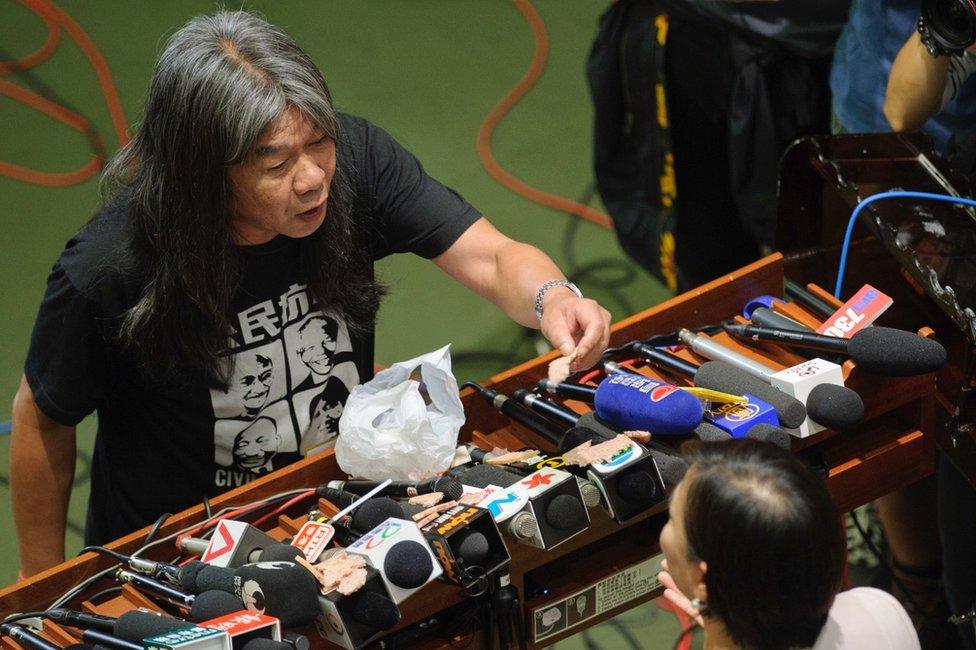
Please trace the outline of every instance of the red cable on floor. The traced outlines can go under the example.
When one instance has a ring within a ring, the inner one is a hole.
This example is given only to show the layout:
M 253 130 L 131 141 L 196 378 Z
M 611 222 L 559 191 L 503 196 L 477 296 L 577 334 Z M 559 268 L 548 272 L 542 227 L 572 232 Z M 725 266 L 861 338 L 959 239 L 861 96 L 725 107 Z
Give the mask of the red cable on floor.
M 545 192 L 530 186 L 504 169 L 495 159 L 491 150 L 491 135 L 500 121 L 537 82 L 545 66 L 548 52 L 548 39 L 543 21 L 529 0 L 511 0 L 527 20 L 532 30 L 535 43 L 535 49 L 529 69 L 518 83 L 490 112 L 479 129 L 477 140 L 477 149 L 482 162 L 488 173 L 500 183 L 514 192 L 536 203 L 578 216 L 607 229 L 612 228 L 612 220 L 608 215 L 583 204 Z
M 33 11 L 42 19 L 48 30 L 45 42 L 36 52 L 14 61 L 0 62 L 0 74 L 24 71 L 36 66 L 50 57 L 59 43 L 62 27 L 78 46 L 91 64 L 98 78 L 120 146 L 125 146 L 130 139 L 122 107 L 107 64 L 98 49 L 78 23 L 63 10 L 47 0 L 20 0 L 21 4 Z M 0 160 L 0 174 L 18 180 L 44 186 L 66 186 L 82 182 L 99 171 L 104 163 L 104 147 L 97 133 L 85 117 L 31 91 L 5 80 L 0 79 L 0 93 L 80 132 L 89 139 L 93 150 L 92 157 L 84 167 L 71 172 L 61 173 L 40 171 Z

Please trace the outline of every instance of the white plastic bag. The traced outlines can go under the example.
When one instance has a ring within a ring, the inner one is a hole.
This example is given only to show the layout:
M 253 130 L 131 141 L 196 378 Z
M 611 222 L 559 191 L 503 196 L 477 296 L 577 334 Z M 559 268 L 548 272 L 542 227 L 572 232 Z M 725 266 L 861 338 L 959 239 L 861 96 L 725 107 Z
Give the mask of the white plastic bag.
M 378 373 L 371 381 L 353 388 L 347 400 L 339 422 L 339 435 L 335 445 L 336 459 L 341 469 L 351 476 L 373 480 L 391 479 L 408 481 L 423 480 L 448 470 L 455 454 L 459 430 L 465 419 L 457 384 L 452 373 L 449 346 L 394 365 Z M 420 393 L 418 382 L 408 377 L 418 367 L 431 402 L 428 406 Z

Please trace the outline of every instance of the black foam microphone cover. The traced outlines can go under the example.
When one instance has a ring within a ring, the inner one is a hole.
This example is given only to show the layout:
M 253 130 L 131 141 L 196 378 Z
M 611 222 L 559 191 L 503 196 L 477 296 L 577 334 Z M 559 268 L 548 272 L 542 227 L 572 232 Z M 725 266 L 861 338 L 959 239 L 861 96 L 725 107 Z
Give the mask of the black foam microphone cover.
M 315 576 L 303 566 L 290 562 L 276 561 L 243 565 L 234 571 L 235 579 L 242 586 L 244 605 L 279 619 L 282 627 L 294 627 L 311 623 L 321 612 L 318 597 L 318 582 Z
M 654 500 L 656 489 L 655 481 L 652 476 L 648 472 L 641 469 L 636 469 L 621 475 L 617 484 L 617 491 L 620 497 L 626 502 L 635 505 L 642 505 L 647 504 Z
M 560 441 L 557 448 L 561 455 L 589 441 L 594 445 L 608 440 L 589 427 L 581 426 L 577 426 L 568 430 Z
M 288 561 L 293 562 L 300 557 L 305 558 L 302 552 L 299 548 L 283 542 L 277 544 L 271 545 L 261 551 L 260 558 L 260 562 L 279 561 Z
M 197 577 L 199 572 L 208 565 L 200 560 L 193 560 L 182 567 L 180 574 L 180 585 L 183 590 L 192 594 L 201 593 L 197 588 Z
M 503 488 L 508 487 L 520 481 L 523 477 L 519 475 L 491 465 L 475 465 L 470 468 L 465 470 L 458 475 L 459 480 L 466 485 L 477 488 L 484 488 L 490 485 L 496 485 Z
M 456 555 L 463 560 L 466 566 L 472 566 L 479 565 L 488 555 L 490 549 L 488 541 L 484 534 L 480 532 L 472 530 L 465 530 L 457 535 L 458 539 L 455 543 Z
M 396 543 L 390 548 L 384 560 L 383 572 L 387 579 L 393 584 L 403 589 L 415 589 L 426 583 L 433 570 L 433 563 L 429 552 L 422 544 L 413 540 L 405 540 Z
M 351 527 L 355 530 L 364 534 L 370 531 L 390 517 L 401 519 L 405 517 L 402 506 L 396 501 L 389 497 L 376 497 L 368 500 L 358 507 L 352 516 Z
M 145 638 L 171 632 L 193 626 L 191 622 L 138 610 L 133 610 L 124 613 L 118 617 L 113 633 L 114 636 L 133 643 L 141 643 Z
M 235 594 L 220 590 L 213 589 L 203 592 L 196 596 L 189 612 L 189 617 L 191 621 L 199 622 L 222 616 L 243 609 L 243 603 Z
M 400 621 L 400 614 L 399 610 L 394 602 L 381 594 L 370 591 L 362 591 L 358 594 L 354 594 L 353 597 L 358 597 L 353 609 L 352 618 L 361 624 L 379 630 L 385 630 L 393 628 Z
M 433 492 L 440 492 L 444 494 L 446 500 L 459 500 L 463 494 L 463 488 L 461 482 L 453 477 L 440 477 L 432 483 Z
M 687 463 L 679 455 L 661 452 L 662 451 L 650 450 L 661 477 L 663 483 L 667 486 L 674 486 L 682 479 L 688 468 Z
M 806 406 L 809 417 L 815 422 L 832 429 L 847 429 L 859 423 L 864 416 L 864 405 L 860 396 L 852 389 L 834 384 L 819 384 L 811 391 L 807 398 Z
M 693 432 L 694 436 L 703 441 L 726 441 L 731 439 L 731 435 L 715 425 L 706 421 L 704 421 L 697 426 Z
M 545 516 L 547 522 L 554 528 L 561 530 L 574 530 L 586 524 L 587 518 L 586 510 L 581 500 L 567 494 L 561 494 L 556 496 L 547 504 Z
M 764 423 L 760 423 L 751 427 L 747 433 L 748 438 L 773 444 L 783 449 L 789 450 L 791 447 L 790 440 L 791 436 L 788 432 L 779 427 Z
M 235 587 L 234 570 L 223 567 L 209 565 L 205 565 L 195 572 L 195 582 L 190 591 L 197 594 L 210 590 L 218 590 L 230 593 L 235 593 Z
M 767 383 L 725 362 L 719 361 L 710 361 L 701 365 L 695 375 L 695 385 L 706 388 L 739 395 L 748 392 L 774 407 L 780 422 L 783 426 L 791 428 L 799 427 L 806 418 L 807 414 L 803 403 L 781 391 L 774 388 Z
M 904 330 L 873 326 L 861 330 L 852 336 L 848 345 L 848 355 L 857 362 L 858 366 L 867 372 L 887 376 L 911 376 L 939 370 L 946 363 L 946 349 L 937 342 Z

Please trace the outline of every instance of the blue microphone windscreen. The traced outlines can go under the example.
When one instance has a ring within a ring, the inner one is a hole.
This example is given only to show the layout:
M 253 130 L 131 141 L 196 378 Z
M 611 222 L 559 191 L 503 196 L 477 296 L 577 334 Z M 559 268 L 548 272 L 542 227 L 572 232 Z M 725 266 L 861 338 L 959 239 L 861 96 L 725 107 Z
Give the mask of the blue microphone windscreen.
M 611 424 L 625 430 L 645 430 L 657 435 L 681 435 L 690 432 L 702 421 L 703 411 L 702 404 L 696 396 L 675 386 L 646 377 L 634 375 L 616 374 L 605 378 L 597 387 L 594 404 L 597 415 Z

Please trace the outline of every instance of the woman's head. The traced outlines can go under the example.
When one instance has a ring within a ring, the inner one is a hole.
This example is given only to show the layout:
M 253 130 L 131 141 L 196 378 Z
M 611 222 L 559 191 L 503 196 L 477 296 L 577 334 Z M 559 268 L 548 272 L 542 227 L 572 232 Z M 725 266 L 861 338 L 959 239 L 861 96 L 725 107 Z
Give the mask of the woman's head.
M 842 581 L 844 546 L 839 517 L 822 482 L 791 453 L 772 445 L 746 440 L 699 444 L 687 454 L 690 468 L 672 495 L 670 520 L 661 535 L 661 545 L 676 583 L 685 594 L 706 604 L 703 613 L 720 621 L 733 641 L 742 647 L 768 650 L 813 645 Z

